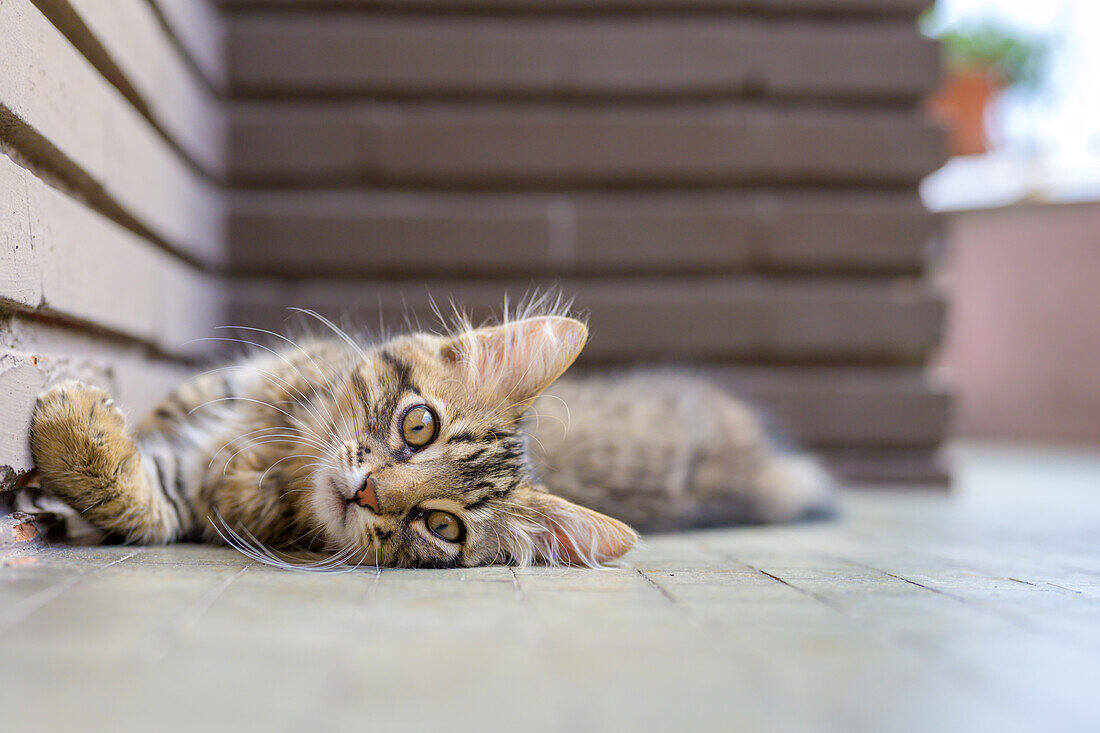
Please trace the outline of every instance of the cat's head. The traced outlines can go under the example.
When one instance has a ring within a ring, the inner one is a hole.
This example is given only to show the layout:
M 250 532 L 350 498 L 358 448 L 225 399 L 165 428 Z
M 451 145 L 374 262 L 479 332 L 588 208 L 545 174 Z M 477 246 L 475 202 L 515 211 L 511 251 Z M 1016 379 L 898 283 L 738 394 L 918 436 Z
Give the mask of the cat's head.
M 333 421 L 349 439 L 343 441 L 312 475 L 309 504 L 312 518 L 328 545 L 354 563 L 406 566 L 473 566 L 499 562 L 597 565 L 627 552 L 637 536 L 626 524 L 547 493 L 532 472 L 520 419 L 536 397 L 571 365 L 587 340 L 587 328 L 580 321 L 560 316 L 540 316 L 443 336 L 418 334 L 399 337 L 357 353 L 346 377 L 334 389 L 339 416 Z

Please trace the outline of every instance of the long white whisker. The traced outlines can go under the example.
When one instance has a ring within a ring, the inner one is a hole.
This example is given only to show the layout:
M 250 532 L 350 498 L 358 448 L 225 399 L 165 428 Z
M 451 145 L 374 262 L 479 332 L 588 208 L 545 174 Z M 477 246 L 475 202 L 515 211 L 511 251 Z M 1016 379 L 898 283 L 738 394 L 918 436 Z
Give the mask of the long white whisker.
M 290 310 L 297 311 L 315 318 L 321 322 L 347 343 L 355 349 L 364 360 L 367 358 L 365 354 L 357 343 L 331 321 L 313 310 L 300 308 L 291 306 Z
M 268 352 L 278 358 L 297 374 L 304 382 L 312 387 L 318 386 L 313 381 L 307 377 L 291 362 L 282 354 L 275 350 L 267 346 L 246 339 L 223 337 L 206 337 L 195 341 L 220 341 L 245 344 L 250 345 Z M 333 391 L 332 387 L 324 373 L 311 358 L 311 362 L 321 375 L 326 381 L 330 395 L 332 396 L 334 402 L 338 402 Z M 302 349 L 295 344 L 296 348 Z M 321 420 L 322 424 L 327 421 Z M 247 329 L 249 327 L 239 327 Z M 228 327 L 218 327 L 221 328 L 230 328 Z
M 308 432 L 319 440 L 324 442 L 324 438 L 311 429 L 309 426 L 290 413 L 276 406 L 264 401 L 252 398 L 240 396 L 228 396 L 207 401 L 191 409 L 188 413 L 190 415 L 199 409 L 208 405 L 220 402 L 233 401 L 242 401 L 249 402 L 265 406 L 275 410 L 286 416 L 300 425 Z
M 261 475 L 257 484 L 262 486 L 264 480 L 270 471 L 282 462 L 297 458 L 311 458 L 314 456 L 307 454 L 298 454 L 296 455 L 291 455 L 285 456 L 272 463 Z
M 257 372 L 277 386 L 294 391 L 300 398 L 288 393 L 289 397 L 297 404 L 310 414 L 322 425 L 326 425 L 326 420 L 319 412 L 315 403 L 305 394 L 289 381 L 257 366 L 250 364 L 234 364 L 210 370 L 198 376 L 204 376 L 222 371 L 243 369 Z M 328 418 L 331 420 L 331 413 Z
M 299 443 L 314 446 L 330 457 L 337 458 L 336 453 L 327 446 L 304 434 L 282 433 L 275 433 L 269 432 L 274 430 L 293 429 L 282 426 L 273 426 L 252 431 L 229 439 L 214 453 L 208 465 L 212 466 L 214 462 L 223 451 L 239 441 L 245 441 L 246 448 L 252 445 L 257 445 L 260 438 L 280 438 L 291 444 Z
M 246 326 L 224 326 L 219 328 L 239 329 L 258 332 L 270 335 L 283 340 L 291 345 L 305 356 L 325 381 L 328 390 L 334 404 L 348 434 L 346 439 L 353 439 L 355 435 L 348 423 L 345 415 L 335 394 L 334 388 L 325 373 L 308 352 L 293 340 L 275 332 L 269 330 Z M 307 378 L 291 364 L 291 365 L 308 384 L 313 385 L 312 381 Z M 361 357 L 366 358 L 361 349 L 355 346 Z M 331 411 L 326 408 L 330 419 L 332 418 Z M 284 358 L 285 362 L 291 363 Z

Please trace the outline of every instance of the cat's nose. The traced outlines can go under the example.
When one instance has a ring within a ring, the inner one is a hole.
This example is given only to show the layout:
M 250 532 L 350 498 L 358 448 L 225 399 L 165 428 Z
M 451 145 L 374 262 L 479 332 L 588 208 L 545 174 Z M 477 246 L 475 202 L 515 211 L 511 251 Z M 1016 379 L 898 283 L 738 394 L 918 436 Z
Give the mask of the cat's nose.
M 362 486 L 353 497 L 359 505 L 365 507 L 369 507 L 377 513 L 379 510 L 379 504 L 377 496 L 375 484 L 371 476 L 368 474 Z

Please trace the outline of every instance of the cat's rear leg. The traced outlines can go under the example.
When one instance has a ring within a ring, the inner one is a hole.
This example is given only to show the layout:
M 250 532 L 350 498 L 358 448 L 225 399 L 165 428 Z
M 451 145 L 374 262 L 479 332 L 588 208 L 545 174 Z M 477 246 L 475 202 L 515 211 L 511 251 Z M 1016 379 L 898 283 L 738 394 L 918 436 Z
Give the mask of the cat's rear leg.
M 71 381 L 57 385 L 40 395 L 34 413 L 30 438 L 32 455 L 41 474 L 42 486 L 78 511 L 95 526 L 129 540 L 144 543 L 164 543 L 180 537 L 184 530 L 178 499 L 167 496 L 166 489 L 146 473 L 137 446 L 127 433 L 125 417 L 103 389 Z

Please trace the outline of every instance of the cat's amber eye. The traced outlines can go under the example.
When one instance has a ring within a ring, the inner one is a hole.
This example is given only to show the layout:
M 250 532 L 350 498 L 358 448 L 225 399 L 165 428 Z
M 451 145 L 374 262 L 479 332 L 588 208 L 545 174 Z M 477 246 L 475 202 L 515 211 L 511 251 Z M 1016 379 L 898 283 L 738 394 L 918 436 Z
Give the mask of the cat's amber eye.
M 425 517 L 425 522 L 428 529 L 439 538 L 449 542 L 459 542 L 463 537 L 465 532 L 464 527 L 458 518 L 447 512 L 435 510 L 427 513 Z
M 436 436 L 438 429 L 438 421 L 432 410 L 425 405 L 417 405 L 406 410 L 402 419 L 401 426 L 402 439 L 410 448 L 419 449 L 429 444 Z

